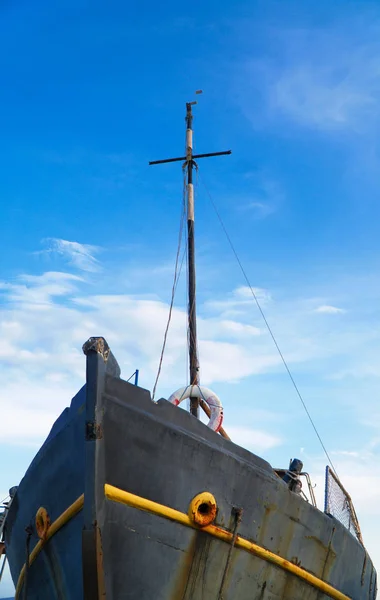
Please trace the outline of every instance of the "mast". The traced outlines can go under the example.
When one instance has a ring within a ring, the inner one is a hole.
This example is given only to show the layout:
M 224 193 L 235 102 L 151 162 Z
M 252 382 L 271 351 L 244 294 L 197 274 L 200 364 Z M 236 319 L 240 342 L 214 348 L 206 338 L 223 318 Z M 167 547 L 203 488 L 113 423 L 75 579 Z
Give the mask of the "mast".
M 153 165 L 180 161 L 184 162 L 187 172 L 187 184 L 186 188 L 187 204 L 188 257 L 188 329 L 190 384 L 199 386 L 199 367 L 197 347 L 196 301 L 195 245 L 194 218 L 194 200 L 193 169 L 197 166 L 195 159 L 226 155 L 231 154 L 231 150 L 204 154 L 193 155 L 193 134 L 192 123 L 193 119 L 192 108 L 197 102 L 186 102 L 186 156 L 153 161 L 149 161 L 149 165 Z M 199 399 L 190 397 L 190 412 L 198 418 L 199 408 Z M 200 90 L 195 93 L 202 93 Z
M 193 155 L 192 106 L 196 102 L 190 102 L 186 104 L 186 152 L 187 174 L 187 217 L 188 239 L 188 315 L 189 337 L 189 359 L 190 381 L 190 385 L 199 385 L 199 366 L 197 352 L 196 302 L 195 250 L 194 219 L 194 201 L 193 170 L 194 164 Z M 190 412 L 198 418 L 199 414 L 199 399 L 190 397 Z

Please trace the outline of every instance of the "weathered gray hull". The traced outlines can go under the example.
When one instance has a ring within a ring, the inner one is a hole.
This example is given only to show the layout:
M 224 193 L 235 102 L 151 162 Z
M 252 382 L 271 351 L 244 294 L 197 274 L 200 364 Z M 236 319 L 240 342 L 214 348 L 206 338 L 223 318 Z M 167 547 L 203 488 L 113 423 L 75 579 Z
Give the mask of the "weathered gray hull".
M 267 462 L 218 435 L 189 414 L 163 400 L 152 403 L 149 392 L 120 380 L 118 364 L 98 340 L 87 346 L 87 384 L 75 397 L 69 410 L 62 414 L 22 480 L 7 516 L 4 539 L 12 575 L 20 598 L 26 588 L 28 600 L 215 600 L 326 600 L 332 596 L 340 600 L 373 600 L 376 596 L 376 572 L 364 548 L 345 527 L 289 490 Z M 207 491 L 214 495 L 218 507 L 215 522 L 207 530 L 196 527 L 187 515 L 190 503 L 197 494 Z M 48 512 L 54 532 L 41 546 L 35 524 L 36 513 L 42 505 Z M 26 526 L 32 526 L 31 545 L 33 560 L 26 578 L 24 569 Z M 107 485 L 118 491 L 119 496 L 110 498 Z M 331 594 L 322 586 L 327 583 L 338 591 Z M 79 510 L 72 511 L 79 499 L 81 503 Z
M 226 529 L 233 529 L 233 508 L 242 508 L 242 518 L 238 530 L 239 535 L 300 566 L 353 599 L 373 599 L 376 595 L 376 573 L 364 548 L 340 523 L 321 512 L 292 492 L 276 475 L 268 463 L 211 431 L 194 417 L 163 400 L 154 405 L 149 394 L 119 379 L 106 376 L 97 411 L 98 420 L 101 424 L 101 437 L 96 442 L 96 513 L 102 541 L 106 598 L 113 600 L 133 599 L 146 600 L 188 600 L 192 599 L 207 600 L 222 598 L 226 600 L 321 600 L 329 597 L 294 575 L 239 548 L 230 549 L 230 545 L 203 532 L 191 529 L 162 517 L 105 499 L 104 482 L 187 514 L 190 500 L 201 491 L 211 491 L 218 503 L 217 524 Z

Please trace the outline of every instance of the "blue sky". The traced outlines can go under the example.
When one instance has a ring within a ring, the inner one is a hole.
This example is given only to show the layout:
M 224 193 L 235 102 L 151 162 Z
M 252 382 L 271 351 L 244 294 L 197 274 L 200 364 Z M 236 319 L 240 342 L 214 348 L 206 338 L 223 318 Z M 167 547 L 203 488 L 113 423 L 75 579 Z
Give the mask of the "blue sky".
M 148 167 L 149 160 L 183 153 L 185 104 L 199 87 L 204 91 L 195 110 L 195 148 L 202 153 L 232 148 L 233 155 L 201 162 L 196 209 L 199 328 L 202 381 L 216 390 L 225 405 L 225 426 L 235 440 L 282 467 L 294 455 L 302 456 L 322 498 L 325 458 L 275 351 L 219 225 L 203 184 L 210 190 L 342 480 L 351 492 L 362 524 L 364 540 L 377 565 L 380 560 L 377 544 L 380 507 L 379 431 L 380 317 L 379 241 L 380 7 L 377 2 L 281 1 L 176 3 L 70 2 L 2 2 L 0 23 L 2 90 L 0 98 L 1 224 L 0 286 L 2 457 L 0 493 L 18 482 L 54 420 L 84 380 L 84 365 L 80 347 L 89 335 L 102 334 L 108 339 L 127 379 L 138 366 L 143 386 L 152 388 L 168 310 L 182 198 L 182 176 L 178 165 Z M 186 382 L 185 281 L 181 280 L 158 394 L 166 396 Z M 11 588 L 8 580 L 1 591 L 6 596 Z

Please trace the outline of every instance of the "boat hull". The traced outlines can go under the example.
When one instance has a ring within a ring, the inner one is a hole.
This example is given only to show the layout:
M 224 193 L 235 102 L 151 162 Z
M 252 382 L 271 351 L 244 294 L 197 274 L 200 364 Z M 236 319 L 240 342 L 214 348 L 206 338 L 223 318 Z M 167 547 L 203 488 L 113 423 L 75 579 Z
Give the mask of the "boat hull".
M 25 526 L 32 521 L 40 505 L 46 507 L 53 521 L 84 492 L 84 508 L 67 522 L 43 547 L 28 573 L 28 600 L 64 598 L 68 600 L 103 598 L 110 600 L 212 600 L 320 600 L 332 597 L 316 586 L 313 577 L 355 600 L 376 598 L 376 573 L 365 549 L 341 524 L 292 493 L 267 462 L 218 435 L 187 413 L 163 400 L 152 403 L 149 392 L 125 382 L 105 369 L 102 353 L 90 352 L 87 358 L 86 406 L 72 411 L 69 422 L 42 449 L 20 485 L 7 521 L 5 538 L 12 575 L 16 583 L 25 560 Z M 186 521 L 190 502 L 198 494 L 205 491 L 212 493 L 217 503 L 217 514 L 214 528 L 203 530 Z M 142 509 L 122 500 L 116 501 L 106 495 L 105 484 L 141 501 L 153 501 L 159 508 L 153 512 L 149 503 Z M 50 455 L 60 453 L 60 468 L 54 468 Z M 168 509 L 174 509 L 180 517 L 176 520 Z M 264 557 L 257 555 L 257 548 L 262 549 Z M 279 558 L 279 564 L 273 564 L 273 557 Z M 38 541 L 34 534 L 32 546 Z

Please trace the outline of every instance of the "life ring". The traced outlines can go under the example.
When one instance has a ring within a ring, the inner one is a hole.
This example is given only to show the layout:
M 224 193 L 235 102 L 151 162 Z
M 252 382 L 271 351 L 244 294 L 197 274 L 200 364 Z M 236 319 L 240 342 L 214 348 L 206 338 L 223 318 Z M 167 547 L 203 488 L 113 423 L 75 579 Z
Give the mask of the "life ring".
M 203 399 L 206 402 L 210 409 L 210 419 L 207 426 L 216 432 L 219 432 L 223 421 L 223 408 L 220 399 L 216 394 L 206 387 L 195 385 L 189 385 L 176 391 L 169 397 L 168 401 L 176 406 L 180 404 L 183 400 L 191 397 L 195 397 Z

